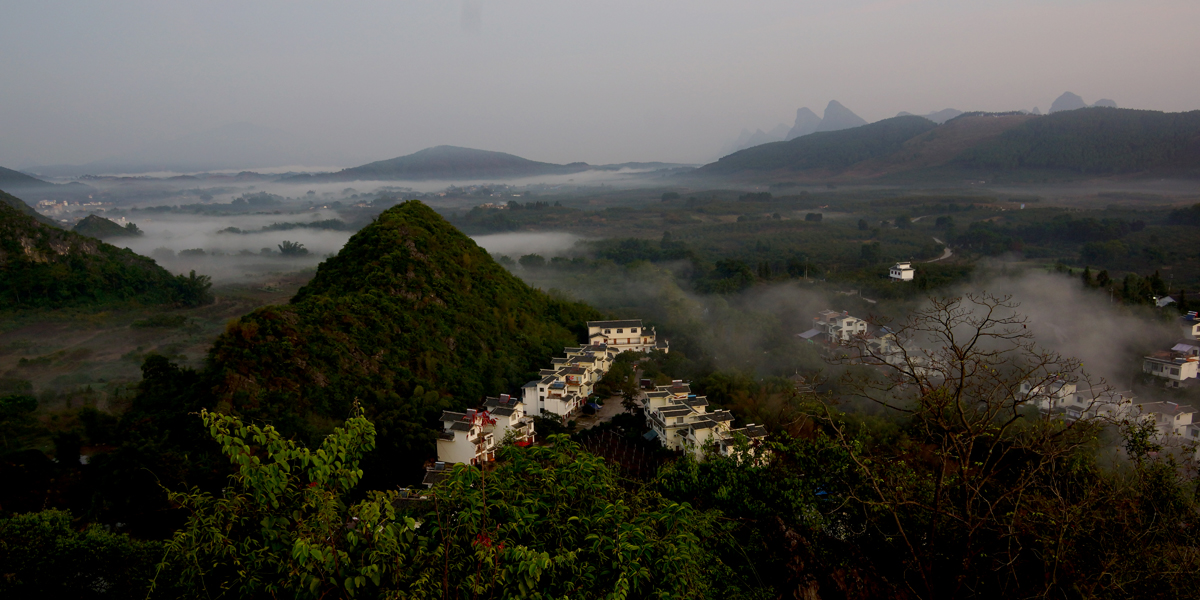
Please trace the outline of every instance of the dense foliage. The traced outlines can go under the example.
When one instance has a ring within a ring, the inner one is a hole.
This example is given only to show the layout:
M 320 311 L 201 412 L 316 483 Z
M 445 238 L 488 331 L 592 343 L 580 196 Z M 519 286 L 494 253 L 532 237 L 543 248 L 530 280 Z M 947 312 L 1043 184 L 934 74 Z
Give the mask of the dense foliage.
M 30 307 L 51 308 L 69 306 L 98 306 L 126 303 L 147 305 L 171 303 L 190 306 L 212 303 L 210 279 L 205 276 L 174 276 L 150 259 L 82 235 L 42 224 L 6 203 L 0 203 L 0 302 L 9 307 Z M 10 198 L 0 191 L 0 197 Z
M 123 599 L 144 597 L 156 563 L 164 555 L 162 542 L 136 540 L 122 534 L 114 534 L 99 525 L 90 525 L 80 530 L 73 525 L 69 511 L 48 510 L 0 519 L 0 595 L 10 600 L 27 600 L 51 598 L 94 599 Z
M 470 598 L 482 596 L 504 598 L 707 597 L 708 582 L 726 571 L 704 554 L 697 532 L 707 521 L 685 506 L 667 500 L 650 490 L 628 491 L 604 462 L 563 437 L 554 437 L 550 446 L 527 448 L 507 447 L 495 468 L 482 469 L 461 465 L 426 497 L 402 496 L 396 491 L 374 491 L 356 503 L 349 494 L 364 474 L 357 463 L 374 442 L 374 426 L 358 412 L 312 451 L 282 437 L 275 428 L 250 425 L 228 415 L 201 413 L 203 421 L 238 471 L 220 497 L 198 492 L 173 494 L 173 499 L 191 511 L 189 522 L 170 540 L 164 567 L 179 564 L 186 587 L 218 597 L 251 598 L 260 596 L 310 598 L 353 596 L 391 598 Z

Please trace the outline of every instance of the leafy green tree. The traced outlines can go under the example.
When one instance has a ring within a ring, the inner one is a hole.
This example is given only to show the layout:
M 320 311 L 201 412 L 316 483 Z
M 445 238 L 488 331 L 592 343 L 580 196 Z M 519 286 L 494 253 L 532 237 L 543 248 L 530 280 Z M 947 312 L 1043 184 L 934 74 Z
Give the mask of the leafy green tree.
M 868 222 L 864 219 L 859 219 L 857 227 L 861 231 L 866 231 L 870 229 Z
M 72 524 L 71 514 L 67 511 L 48 510 L 0 519 L 0 592 L 0 596 L 17 600 L 40 598 L 121 599 L 145 597 L 156 563 L 162 558 L 162 542 L 135 540 L 124 534 L 111 533 L 104 526 L 92 525 L 79 529 Z M 184 592 L 165 580 L 165 586 L 172 595 Z M 173 567 L 165 566 L 166 580 L 173 576 Z
M 296 257 L 307 256 L 309 253 L 308 249 L 301 243 L 284 240 L 278 247 L 280 254 L 286 257 Z
M 544 267 L 546 264 L 545 258 L 537 254 L 527 254 L 529 255 L 524 255 L 519 258 L 518 262 L 523 268 L 532 269 L 536 269 Z
M 398 491 L 368 492 L 363 500 L 352 502 L 350 493 L 363 475 L 357 463 L 374 442 L 374 426 L 357 410 L 314 451 L 282 437 L 274 427 L 245 424 L 236 417 L 202 411 L 201 418 L 238 471 L 220 497 L 198 492 L 170 494 L 192 516 L 168 543 L 162 570 L 178 564 L 178 579 L 191 589 L 233 597 L 498 597 L 502 598 L 705 597 L 712 560 L 703 553 L 696 531 L 699 519 L 688 507 L 673 503 L 648 490 L 628 491 L 602 461 L 563 436 L 551 438 L 551 447 L 505 448 L 495 470 L 456 465 L 450 477 L 422 498 L 402 499 Z

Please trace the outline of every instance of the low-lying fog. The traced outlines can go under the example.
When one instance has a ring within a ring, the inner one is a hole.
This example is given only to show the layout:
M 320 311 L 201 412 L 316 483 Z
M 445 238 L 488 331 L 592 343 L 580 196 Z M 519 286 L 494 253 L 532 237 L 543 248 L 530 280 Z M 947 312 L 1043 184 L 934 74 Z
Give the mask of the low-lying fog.
M 565 254 L 584 238 L 575 234 L 559 232 L 541 232 L 537 233 L 505 233 L 474 236 L 473 241 L 493 255 L 506 255 L 513 259 L 517 259 L 524 255 L 538 254 L 548 259 L 555 256 L 560 256 Z
M 325 211 L 316 213 L 265 215 L 205 216 L 174 214 L 135 217 L 135 222 L 145 235 L 134 238 L 115 238 L 107 241 L 154 259 L 165 268 L 176 273 L 186 273 L 191 270 L 213 277 L 215 282 L 226 283 L 278 272 L 288 272 L 314 267 L 328 255 L 337 253 L 353 233 L 348 231 L 301 228 L 245 234 L 217 232 L 233 226 L 242 230 L 255 230 L 279 222 L 303 222 L 338 218 L 337 214 Z M 308 253 L 300 255 L 284 256 L 279 247 L 286 241 L 301 244 Z M 204 250 L 202 255 L 194 250 Z

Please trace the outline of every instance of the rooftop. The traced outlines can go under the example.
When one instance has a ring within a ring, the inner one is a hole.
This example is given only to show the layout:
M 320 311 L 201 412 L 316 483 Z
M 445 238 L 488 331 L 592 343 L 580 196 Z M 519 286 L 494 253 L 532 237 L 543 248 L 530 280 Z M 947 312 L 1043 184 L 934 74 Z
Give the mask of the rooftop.
M 625 320 L 603 321 L 588 321 L 587 324 L 589 328 L 595 327 L 604 328 L 615 328 L 638 327 L 642 327 L 642 322 L 639 318 L 635 320 Z

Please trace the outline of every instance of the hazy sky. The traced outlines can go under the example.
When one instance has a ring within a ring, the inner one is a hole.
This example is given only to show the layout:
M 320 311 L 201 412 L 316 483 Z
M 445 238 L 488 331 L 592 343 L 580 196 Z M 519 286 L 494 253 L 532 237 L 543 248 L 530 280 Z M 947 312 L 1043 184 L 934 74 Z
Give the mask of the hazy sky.
M 955 0 L 811 1 L 793 0 L 592 0 L 393 0 L 385 2 L 77 2 L 0 0 L 0 165 L 14 167 L 58 163 L 80 163 L 128 152 L 150 143 L 240 122 L 280 129 L 307 139 L 331 160 L 382 159 L 441 143 L 497 150 L 551 162 L 707 161 L 741 130 L 792 122 L 796 109 L 806 105 L 818 113 L 835 98 L 871 122 L 904 110 L 920 114 L 948 107 L 970 110 L 1046 109 L 1062 91 L 1073 91 L 1089 102 L 1108 97 L 1125 107 L 1178 111 L 1200 109 L 1200 3 L 1195 0 Z

